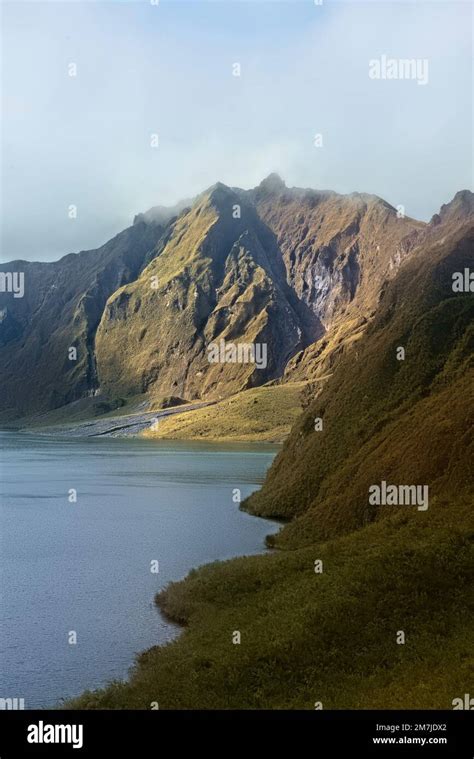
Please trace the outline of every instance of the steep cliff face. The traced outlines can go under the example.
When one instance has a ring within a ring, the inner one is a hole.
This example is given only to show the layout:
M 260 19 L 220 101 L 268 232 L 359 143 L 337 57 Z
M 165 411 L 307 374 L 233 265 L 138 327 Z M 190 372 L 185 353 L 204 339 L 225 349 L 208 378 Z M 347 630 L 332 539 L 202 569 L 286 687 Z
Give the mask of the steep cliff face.
M 409 256 L 413 246 L 426 225 L 405 216 L 402 208 L 397 210 L 377 196 L 355 193 L 344 197 L 333 192 L 321 192 L 296 188 L 288 189 L 278 177 L 272 175 L 251 193 L 260 216 L 275 234 L 285 265 L 289 284 L 320 320 L 326 331 L 325 338 L 297 356 L 287 367 L 286 373 L 289 380 L 313 379 L 324 375 L 330 370 L 341 352 L 363 333 L 369 320 L 375 313 L 383 287 L 394 276 L 402 262 Z
M 356 312 L 365 315 L 376 307 L 382 283 L 393 275 L 409 253 L 416 235 L 425 225 L 407 217 L 377 196 L 355 193 L 346 197 L 332 192 L 319 192 L 311 190 L 287 189 L 281 180 L 271 176 L 251 193 L 260 216 L 275 234 L 286 268 L 288 281 L 300 298 L 304 300 L 328 329 L 337 319 Z

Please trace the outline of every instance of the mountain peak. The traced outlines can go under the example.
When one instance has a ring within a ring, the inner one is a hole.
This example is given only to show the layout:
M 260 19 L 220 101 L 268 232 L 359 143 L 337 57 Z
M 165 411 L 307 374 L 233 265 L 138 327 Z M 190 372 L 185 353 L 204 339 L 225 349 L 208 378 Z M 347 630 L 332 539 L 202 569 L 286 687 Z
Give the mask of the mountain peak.
M 457 221 L 468 217 L 474 214 L 474 193 L 466 189 L 458 191 L 450 202 L 441 206 L 439 213 L 433 216 L 430 223 L 433 225 L 448 221 Z
M 287 189 L 285 183 L 277 173 L 270 173 L 258 186 L 257 190 L 263 190 L 270 193 L 277 193 L 282 192 Z
M 221 211 L 230 204 L 237 202 L 237 196 L 234 189 L 221 182 L 217 182 L 199 196 L 198 199 L 199 204 L 208 205 L 213 206 L 216 210 Z
M 194 199 L 189 198 L 180 201 L 173 206 L 155 206 L 144 212 L 136 214 L 133 220 L 134 225 L 144 222 L 148 224 L 154 224 L 165 225 L 175 217 L 179 215 L 184 209 L 192 206 Z

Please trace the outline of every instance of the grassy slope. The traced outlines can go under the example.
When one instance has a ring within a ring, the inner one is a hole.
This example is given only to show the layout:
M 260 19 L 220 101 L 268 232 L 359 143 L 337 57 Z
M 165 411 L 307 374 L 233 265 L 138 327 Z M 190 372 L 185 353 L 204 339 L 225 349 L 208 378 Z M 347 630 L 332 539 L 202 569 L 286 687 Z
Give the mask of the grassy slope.
M 363 525 L 377 516 L 368 506 L 368 486 L 384 479 L 402 483 L 428 484 L 434 491 L 446 483 L 451 492 L 467 487 L 469 429 L 472 425 L 473 393 L 469 380 L 474 342 L 474 297 L 470 294 L 452 294 L 450 275 L 468 264 L 474 242 L 472 233 L 421 252 L 420 256 L 404 267 L 385 295 L 377 317 L 353 351 L 342 360 L 317 399 L 296 424 L 284 448 L 272 465 L 263 489 L 251 496 L 245 507 L 254 514 L 291 518 L 312 514 L 314 539 L 325 538 Z M 445 475 L 457 456 L 464 465 L 451 472 L 451 479 L 447 484 Z M 323 432 L 314 431 L 314 417 L 323 418 Z M 405 347 L 405 361 L 397 361 L 397 346 Z M 453 444 L 462 442 L 457 452 Z
M 191 573 L 184 582 L 171 585 L 160 597 L 162 608 L 174 618 L 188 624 L 181 638 L 166 647 L 155 647 L 141 656 L 130 683 L 112 685 L 105 691 L 84 695 L 71 705 L 82 708 L 150 708 L 151 701 L 158 701 L 161 708 L 314 708 L 315 701 L 322 701 L 324 708 L 450 708 L 452 699 L 468 691 L 474 668 L 472 631 L 466 599 L 474 580 L 473 532 L 468 501 L 441 502 L 428 513 L 408 511 L 336 540 L 303 549 L 209 565 Z M 232 645 L 232 631 L 241 631 L 242 645 Z M 398 630 L 406 632 L 405 646 L 395 643 Z M 314 559 L 323 560 L 323 574 L 314 573 Z
M 159 424 L 151 430 L 146 430 L 143 436 L 157 438 L 188 439 L 206 439 L 281 442 L 287 435 L 301 412 L 301 392 L 306 383 L 294 383 L 283 385 L 268 385 L 242 392 L 211 406 L 160 420 Z
M 90 708 L 149 708 L 153 700 L 162 708 L 313 708 L 317 700 L 326 708 L 451 708 L 452 700 L 470 691 L 474 671 L 472 613 L 474 602 L 474 521 L 472 517 L 472 444 L 468 414 L 472 407 L 472 373 L 469 368 L 472 339 L 473 296 L 452 294 L 451 271 L 462 270 L 472 250 L 472 238 L 437 245 L 424 260 L 405 267 L 386 293 L 378 318 L 347 361 L 341 362 L 313 407 L 300 418 L 263 487 L 247 504 L 253 512 L 294 518 L 279 535 L 279 552 L 202 567 L 163 592 L 157 600 L 167 615 L 187 625 L 182 637 L 168 646 L 153 648 L 141 656 L 129 682 L 81 696 L 73 705 Z M 426 513 L 409 506 L 394 512 L 383 506 L 377 514 L 367 508 L 367 486 L 385 479 L 397 483 L 430 484 L 430 505 Z M 312 427 L 316 414 L 324 417 L 324 441 Z M 396 346 L 406 346 L 406 362 L 395 361 Z M 241 631 L 242 645 L 232 645 L 232 632 Z M 406 645 L 396 645 L 397 631 L 406 633 Z M 314 560 L 323 560 L 323 574 L 314 573 Z
M 413 484 L 429 484 L 430 504 L 438 496 L 472 490 L 472 477 L 471 464 L 474 454 L 473 426 L 467 410 L 474 407 L 474 372 L 471 371 L 442 391 L 420 401 L 388 423 L 329 474 L 320 487 L 320 497 L 308 510 L 292 521 L 276 536 L 269 536 L 269 544 L 284 548 L 299 547 L 351 531 L 372 520 L 382 518 L 395 507 L 368 507 L 368 487 L 385 479 L 388 483 Z

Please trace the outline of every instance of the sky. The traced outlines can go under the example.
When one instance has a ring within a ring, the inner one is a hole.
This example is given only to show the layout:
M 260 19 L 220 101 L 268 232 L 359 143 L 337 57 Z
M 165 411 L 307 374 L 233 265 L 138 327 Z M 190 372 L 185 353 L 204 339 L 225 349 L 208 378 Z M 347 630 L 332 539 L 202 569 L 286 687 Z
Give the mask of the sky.
M 218 181 L 248 189 L 272 172 L 278 172 L 287 185 L 377 194 L 415 218 L 427 220 L 460 189 L 472 189 L 472 3 L 446 0 L 408 2 L 315 0 L 193 0 L 77 1 L 23 2 L 2 2 L 1 238 L 0 259 L 54 260 L 71 252 L 97 247 L 132 223 L 134 215 L 156 205 L 169 205 L 200 192 Z M 381 59 L 417 59 L 420 75 L 406 78 L 375 78 Z

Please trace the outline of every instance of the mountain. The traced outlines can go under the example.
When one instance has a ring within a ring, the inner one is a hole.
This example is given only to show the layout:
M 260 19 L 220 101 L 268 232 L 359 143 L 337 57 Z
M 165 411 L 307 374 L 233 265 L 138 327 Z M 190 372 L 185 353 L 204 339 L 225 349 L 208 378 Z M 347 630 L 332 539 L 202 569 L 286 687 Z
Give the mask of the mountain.
M 267 541 L 279 551 L 212 564 L 193 570 L 184 581 L 173 583 L 157 596 L 157 604 L 168 617 L 186 626 L 181 636 L 170 645 L 153 647 L 138 658 L 129 680 L 80 697 L 67 707 L 98 709 L 147 708 L 157 698 L 162 709 L 452 709 L 457 699 L 470 692 L 474 668 L 472 614 L 474 578 L 473 482 L 474 424 L 474 290 L 464 274 L 473 266 L 474 234 L 473 195 L 461 192 L 413 237 L 409 254 L 380 289 L 377 309 L 355 341 L 340 351 L 329 377 L 312 396 L 268 473 L 262 489 L 252 494 L 242 507 L 253 513 L 286 521 L 280 532 Z M 404 505 L 374 505 L 369 493 L 384 482 L 397 488 L 422 489 L 424 498 Z M 272 179 L 271 192 L 287 193 Z M 464 288 L 452 286 L 461 274 Z M 239 646 L 232 643 L 236 630 L 240 633 Z
M 122 232 L 99 249 L 67 255 L 55 263 L 36 263 L 19 260 L 0 265 L 0 272 L 24 272 L 24 298 L 15 298 L 11 292 L 0 293 L 0 360 L 2 367 L 2 391 L 0 410 L 3 418 L 13 418 L 37 411 L 56 408 L 83 396 L 96 393 L 99 387 L 95 359 L 95 334 L 108 298 L 122 285 L 136 278 L 143 267 L 151 250 L 155 249 L 166 234 L 166 226 L 141 221 Z M 70 347 L 77 349 L 77 360 L 69 360 Z
M 110 394 L 130 394 L 173 395 L 185 398 L 219 398 L 239 390 L 257 385 L 281 375 L 288 360 L 297 349 L 304 347 L 323 332 L 317 318 L 287 283 L 280 251 L 267 227 L 262 223 L 254 207 L 223 185 L 217 184 L 197 200 L 191 209 L 176 221 L 165 247 L 142 272 L 137 280 L 114 293 L 107 302 L 96 336 L 96 357 L 101 386 Z M 267 366 L 260 368 L 250 363 L 209 363 L 206 347 L 222 340 L 231 343 L 265 343 L 268 351 Z
M 5 420 L 55 409 L 87 396 L 101 396 L 101 407 L 143 396 L 148 403 L 166 395 L 186 399 L 219 399 L 273 380 L 310 382 L 325 376 L 342 353 L 359 338 L 376 312 L 381 292 L 409 255 L 428 225 L 406 218 L 379 197 L 356 193 L 348 195 L 286 187 L 280 178 L 273 174 L 251 191 L 217 184 L 191 201 L 186 201 L 169 210 L 159 206 L 135 217 L 134 224 L 97 250 L 71 254 L 54 263 L 13 262 L 0 266 L 0 272 L 22 271 L 25 276 L 25 297 L 16 299 L 11 292 L 0 292 L 0 354 L 3 392 L 0 402 L 0 417 Z M 266 346 L 267 355 L 260 368 L 253 363 L 209 362 L 209 345 L 225 343 Z M 471 195 L 460 193 L 456 200 L 461 212 Z M 70 359 L 70 348 L 76 348 L 77 357 Z
M 377 196 L 357 193 L 344 197 L 333 192 L 295 189 L 287 190 L 282 182 L 278 183 L 271 177 L 270 187 L 266 180 L 252 193 L 260 215 L 275 233 L 284 258 L 288 280 L 297 293 L 319 318 L 325 329 L 324 337 L 296 355 L 286 368 L 287 380 L 316 379 L 327 374 L 343 350 L 362 334 L 369 320 L 375 313 L 383 287 L 409 255 L 419 235 L 427 225 L 404 216 L 403 209 L 397 210 Z
M 294 520 L 277 538 L 278 543 L 312 542 L 356 529 L 379 517 L 385 511 L 368 506 L 368 486 L 383 479 L 406 483 L 427 483 L 434 500 L 444 493 L 463 492 L 471 484 L 469 458 L 472 454 L 473 405 L 474 293 L 469 291 L 458 293 L 453 290 L 453 274 L 472 267 L 474 244 L 474 209 L 471 195 L 462 197 L 462 214 L 459 193 L 419 237 L 408 260 L 391 283 L 382 289 L 379 307 L 363 338 L 338 363 L 333 373 L 299 420 L 269 472 L 264 488 L 250 498 L 247 507 L 252 513 Z M 315 418 L 322 419 L 322 431 L 315 431 Z M 397 358 L 399 348 L 404 348 L 404 359 Z

